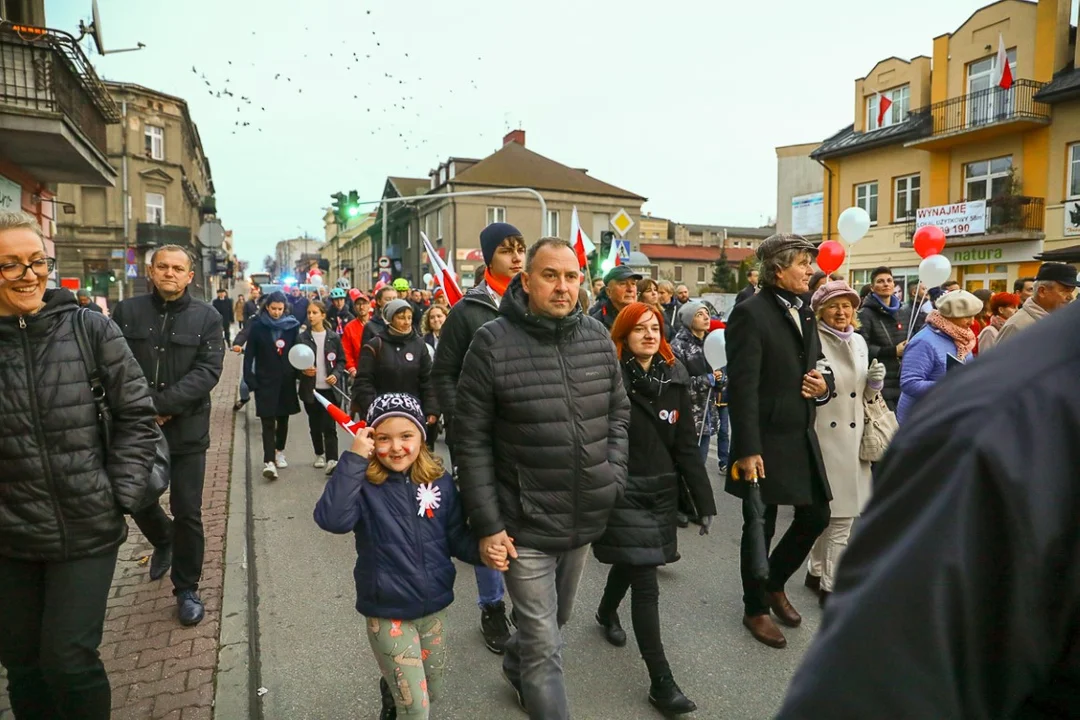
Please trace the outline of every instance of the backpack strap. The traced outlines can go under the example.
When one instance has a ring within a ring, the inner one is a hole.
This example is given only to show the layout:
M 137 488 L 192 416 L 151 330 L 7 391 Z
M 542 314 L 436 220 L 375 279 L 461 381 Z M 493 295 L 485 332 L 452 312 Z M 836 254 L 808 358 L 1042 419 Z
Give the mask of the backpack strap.
M 96 410 L 99 430 L 107 452 L 111 442 L 110 419 L 103 379 L 103 372 L 91 347 L 86 326 L 86 316 L 90 311 L 85 308 L 81 308 L 76 311 L 73 323 L 75 339 L 78 346 L 91 390 Z

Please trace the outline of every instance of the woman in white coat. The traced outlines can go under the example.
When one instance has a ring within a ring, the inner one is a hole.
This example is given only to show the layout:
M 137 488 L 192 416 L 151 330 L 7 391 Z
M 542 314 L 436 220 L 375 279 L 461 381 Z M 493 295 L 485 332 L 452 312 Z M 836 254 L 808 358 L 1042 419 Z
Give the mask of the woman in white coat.
M 815 427 L 833 495 L 830 524 L 816 542 L 809 557 L 806 585 L 818 592 L 822 606 L 832 590 L 836 570 L 841 554 L 847 545 L 854 519 L 859 516 L 871 494 L 871 466 L 859 457 L 865 417 L 864 401 L 872 400 L 883 386 L 885 367 L 876 361 L 869 363 L 869 352 L 864 338 L 856 332 L 858 325 L 856 311 L 860 302 L 858 294 L 843 281 L 830 281 L 818 289 L 812 297 L 811 306 L 818 320 L 818 331 L 824 353 L 835 377 L 835 391 L 830 402 L 817 408 Z

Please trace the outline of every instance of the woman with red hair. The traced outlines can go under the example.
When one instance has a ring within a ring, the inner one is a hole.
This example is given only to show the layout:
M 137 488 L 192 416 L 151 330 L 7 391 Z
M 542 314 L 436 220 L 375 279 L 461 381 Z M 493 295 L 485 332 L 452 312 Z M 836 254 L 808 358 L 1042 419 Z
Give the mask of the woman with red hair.
M 701 534 L 706 534 L 717 507 L 698 443 L 689 390 L 690 377 L 666 341 L 662 316 L 644 303 L 636 302 L 625 307 L 616 317 L 611 332 L 623 370 L 624 384 L 631 402 L 630 452 L 626 490 L 611 512 L 604 537 L 593 543 L 593 552 L 600 562 L 612 565 L 596 616 L 609 643 L 624 647 L 627 639 L 616 612 L 628 588 L 631 592 L 631 614 L 638 646 L 651 678 L 649 701 L 664 713 L 677 714 L 693 712 L 697 706 L 679 690 L 666 659 L 660 633 L 657 567 L 678 560 L 676 525 L 679 473 L 684 477 L 702 516 Z
M 977 347 L 980 352 L 984 352 L 992 348 L 996 344 L 1000 330 L 1005 323 L 1018 309 L 1020 305 L 1020 295 L 1012 293 L 1000 292 L 991 296 L 989 302 L 990 314 L 989 323 L 982 329 L 977 338 Z

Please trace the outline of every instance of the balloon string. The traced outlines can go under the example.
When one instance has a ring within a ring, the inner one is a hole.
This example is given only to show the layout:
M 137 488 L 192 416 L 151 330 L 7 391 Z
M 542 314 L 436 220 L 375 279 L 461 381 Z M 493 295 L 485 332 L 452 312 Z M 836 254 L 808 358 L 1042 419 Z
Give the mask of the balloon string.
M 922 284 L 920 281 L 913 304 L 912 311 L 910 316 L 906 342 L 910 341 L 912 334 L 914 322 L 918 309 L 921 305 L 919 298 L 922 293 L 921 288 Z

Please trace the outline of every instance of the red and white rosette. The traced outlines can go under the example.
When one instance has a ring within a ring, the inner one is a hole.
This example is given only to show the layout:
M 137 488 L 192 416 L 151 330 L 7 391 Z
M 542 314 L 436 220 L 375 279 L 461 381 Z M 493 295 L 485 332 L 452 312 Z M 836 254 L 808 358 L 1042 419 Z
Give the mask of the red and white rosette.
M 430 483 L 419 485 L 417 491 L 417 498 L 419 505 L 418 515 L 432 518 L 434 514 L 434 510 L 440 507 L 441 501 L 441 489 Z
M 284 339 L 278 339 L 275 343 L 279 356 L 283 355 L 283 351 L 285 346 L 285 342 Z

